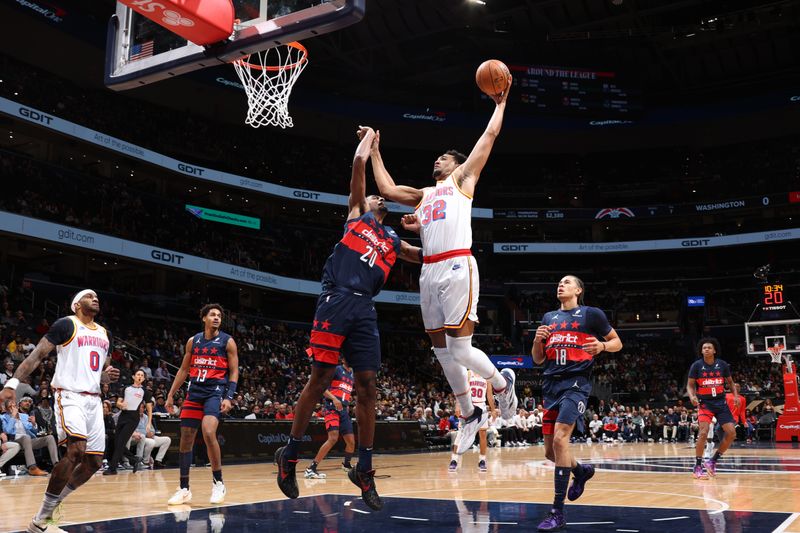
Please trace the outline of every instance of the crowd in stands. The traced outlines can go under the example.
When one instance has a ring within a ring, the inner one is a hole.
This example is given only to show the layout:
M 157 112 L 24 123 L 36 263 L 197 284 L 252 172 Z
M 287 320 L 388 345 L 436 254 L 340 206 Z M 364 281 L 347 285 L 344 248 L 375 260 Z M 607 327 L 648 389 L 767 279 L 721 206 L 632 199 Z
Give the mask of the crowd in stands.
M 789 191 L 800 170 L 800 140 L 793 137 L 702 149 L 682 147 L 576 155 L 568 154 L 528 156 L 495 154 L 486 172 L 494 184 L 480 199 L 493 206 L 510 206 L 536 198 L 541 207 L 606 207 L 605 202 L 623 197 L 629 205 L 700 200 L 705 202 L 737 196 Z M 341 193 L 341 176 L 348 176 L 352 154 L 352 139 L 330 142 L 300 138 L 270 130 L 254 135 L 249 128 L 214 122 L 208 118 L 191 116 L 180 110 L 161 107 L 108 91 L 81 87 L 31 65 L 25 65 L 7 56 L 0 56 L 0 68 L 4 72 L 0 95 L 142 146 L 198 164 L 281 184 Z M 385 149 L 388 168 L 415 186 L 428 185 L 430 181 L 422 171 L 430 168 L 434 155 L 429 150 Z M 523 169 L 537 180 L 535 191 L 521 190 L 518 184 L 519 169 Z M 269 146 L 269 157 L 264 156 L 264 146 Z

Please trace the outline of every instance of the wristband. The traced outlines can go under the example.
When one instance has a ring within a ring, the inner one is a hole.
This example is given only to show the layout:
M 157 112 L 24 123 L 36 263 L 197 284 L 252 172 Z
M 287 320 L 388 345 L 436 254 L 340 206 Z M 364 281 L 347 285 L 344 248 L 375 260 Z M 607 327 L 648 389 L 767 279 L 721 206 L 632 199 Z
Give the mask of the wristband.
M 226 394 L 226 398 L 229 400 L 233 400 L 236 394 L 237 386 L 237 382 L 233 381 L 228 382 L 228 386 Z
M 601 351 L 606 351 L 606 343 L 602 341 L 601 342 L 603 345 L 603 350 Z
M 12 390 L 16 390 L 20 382 L 19 379 L 15 378 L 11 378 L 6 381 L 4 388 L 7 388 Z

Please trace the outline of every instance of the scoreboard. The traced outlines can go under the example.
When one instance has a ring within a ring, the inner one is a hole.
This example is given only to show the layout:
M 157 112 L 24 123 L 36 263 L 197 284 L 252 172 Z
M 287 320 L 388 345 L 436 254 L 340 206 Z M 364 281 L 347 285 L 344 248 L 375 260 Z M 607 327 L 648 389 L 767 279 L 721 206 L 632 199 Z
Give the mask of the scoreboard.
M 642 100 L 640 91 L 621 79 L 617 72 L 579 69 L 567 67 L 509 65 L 513 78 L 512 91 L 509 98 L 521 104 L 518 108 L 526 109 L 532 112 L 577 116 L 606 117 L 629 117 L 642 110 Z

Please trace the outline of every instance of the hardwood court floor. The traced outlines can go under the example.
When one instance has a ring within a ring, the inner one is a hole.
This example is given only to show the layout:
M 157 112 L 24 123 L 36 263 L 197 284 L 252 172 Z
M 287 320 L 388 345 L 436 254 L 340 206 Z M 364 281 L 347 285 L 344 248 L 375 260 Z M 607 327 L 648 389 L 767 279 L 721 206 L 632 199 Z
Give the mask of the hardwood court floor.
M 694 480 L 689 472 L 694 452 L 686 444 L 577 444 L 572 447 L 579 460 L 597 465 L 597 473 L 578 502 L 566 504 L 570 532 L 591 520 L 593 531 L 666 531 L 666 523 L 696 515 L 707 518 L 696 529 L 679 528 L 674 531 L 800 531 L 800 447 L 734 448 L 725 455 L 714 480 Z M 424 521 L 436 519 L 437 509 L 425 507 L 433 500 L 452 505 L 454 501 L 501 502 L 494 513 L 539 513 L 516 522 L 493 521 L 496 530 L 532 531 L 553 497 L 552 465 L 545 460 L 542 447 L 489 449 L 487 474 L 477 472 L 477 452 L 464 454 L 458 473 L 448 473 L 449 452 L 375 456 L 380 495 L 395 503 L 391 518 Z M 169 512 L 165 502 L 177 487 L 177 469 L 171 469 L 106 476 L 97 475 L 65 501 L 61 526 L 68 531 L 86 531 L 90 528 L 70 525 L 137 517 L 152 517 Z M 315 499 L 325 507 L 305 507 L 287 511 L 298 517 L 329 509 L 332 516 L 349 505 L 365 509 L 357 491 L 339 467 L 340 460 L 331 457 L 319 468 L 329 476 L 324 480 L 307 480 L 301 475 L 309 460 L 298 462 L 298 479 L 301 496 L 338 495 Z M 226 507 L 272 501 L 287 504 L 275 484 L 275 468 L 272 464 L 230 465 L 223 468 L 227 488 Z M 0 531 L 23 529 L 39 506 L 47 479 L 24 477 L 0 480 Z M 207 467 L 192 469 L 193 514 L 216 506 L 209 505 L 211 474 Z M 638 517 L 660 516 L 636 529 L 614 529 L 612 518 L 604 522 L 604 514 L 612 515 L 611 509 L 625 508 Z M 754 514 L 774 517 L 768 529 L 741 518 Z M 342 531 L 395 531 L 390 527 L 378 527 L 373 521 L 373 527 L 365 529 L 342 527 Z M 239 531 L 232 516 L 233 508 L 228 508 L 228 531 Z M 445 521 L 434 527 L 438 531 L 457 531 Z M 510 503 L 545 505 L 504 509 Z M 306 519 L 304 531 L 315 531 L 313 524 Z M 403 502 L 403 516 L 395 516 L 399 502 Z M 427 530 L 422 523 L 414 524 L 417 531 Z M 149 531 L 167 530 L 150 526 Z

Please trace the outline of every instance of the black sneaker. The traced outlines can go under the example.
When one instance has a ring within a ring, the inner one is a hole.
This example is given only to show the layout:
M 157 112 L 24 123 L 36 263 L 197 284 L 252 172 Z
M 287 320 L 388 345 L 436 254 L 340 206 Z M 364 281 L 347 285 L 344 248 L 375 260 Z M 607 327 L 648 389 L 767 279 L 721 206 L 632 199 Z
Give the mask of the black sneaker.
M 133 473 L 137 473 L 142 468 L 143 464 L 143 460 L 141 457 L 137 456 L 134 458 L 133 469 Z
M 348 473 L 348 477 L 352 483 L 361 489 L 362 493 L 362 498 L 366 505 L 372 509 L 377 511 L 382 509 L 383 503 L 378 494 L 375 486 L 374 477 L 375 469 L 365 473 L 356 469 L 358 468 L 352 468 Z
M 104 471 L 103 470 L 103 475 L 118 475 L 118 474 L 117 470 L 108 469 Z
M 297 460 L 288 460 L 283 458 L 285 447 L 280 447 L 275 453 L 274 462 L 278 467 L 277 482 L 278 486 L 285 496 L 292 499 L 298 498 L 299 494 L 299 490 L 296 480 L 296 468 Z

